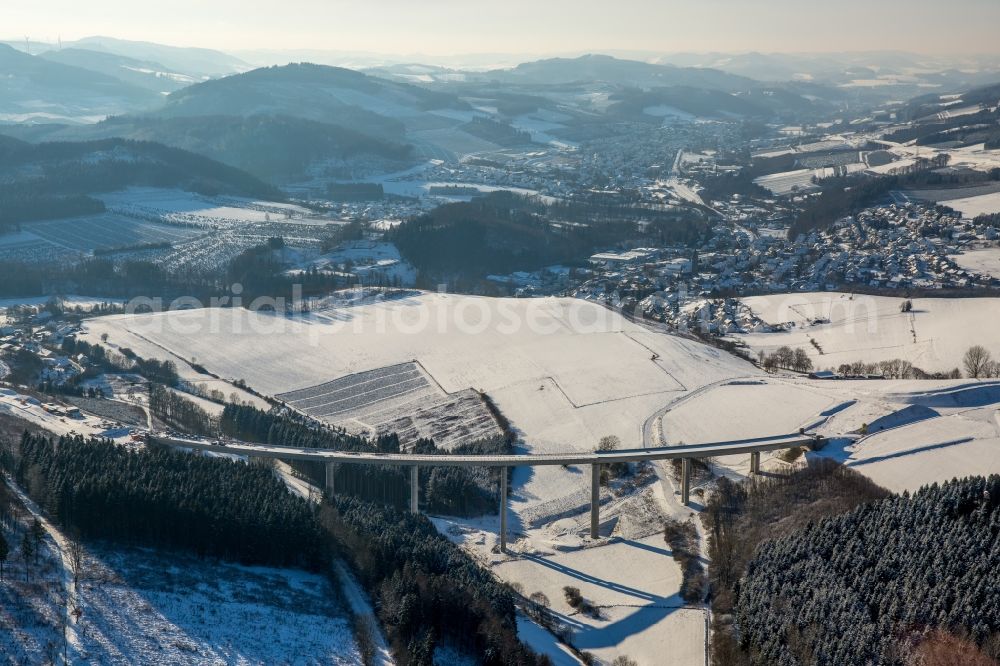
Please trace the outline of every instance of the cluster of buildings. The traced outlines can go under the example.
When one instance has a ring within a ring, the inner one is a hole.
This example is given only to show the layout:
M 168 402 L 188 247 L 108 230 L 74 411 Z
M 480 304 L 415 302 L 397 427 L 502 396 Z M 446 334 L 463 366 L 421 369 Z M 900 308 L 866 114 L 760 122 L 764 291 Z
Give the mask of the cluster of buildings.
M 1000 231 L 986 222 L 963 219 L 956 213 L 930 204 L 908 203 L 873 207 L 842 220 L 829 229 L 791 239 L 748 221 L 720 222 L 713 231 L 712 238 L 694 251 L 688 248 L 637 248 L 602 252 L 591 256 L 589 270 L 570 274 L 577 280 L 561 293 L 609 303 L 648 318 L 719 334 L 764 331 L 766 326 L 735 297 L 748 294 L 835 290 L 847 288 L 912 289 L 960 289 L 1000 286 L 1000 279 L 961 268 L 951 257 L 968 244 L 1000 240 Z
M 800 278 L 813 285 L 840 284 L 892 289 L 957 289 L 997 286 L 999 282 L 990 275 L 975 273 L 960 267 L 951 257 L 971 243 L 1000 240 L 1000 233 L 994 226 L 965 219 L 960 214 L 930 204 L 906 203 L 880 206 L 864 210 L 855 216 L 843 219 L 828 230 L 795 240 L 791 245 L 804 253 L 805 265 Z
M 85 355 L 68 356 L 56 352 L 63 338 L 77 331 L 76 325 L 54 317 L 43 307 L 22 306 L 17 319 L 0 318 L 0 362 L 4 371 L 0 373 L 5 375 L 10 371 L 11 361 L 19 352 L 28 351 L 40 360 L 39 380 L 53 386 L 66 385 L 70 380 L 83 374 L 89 362 Z

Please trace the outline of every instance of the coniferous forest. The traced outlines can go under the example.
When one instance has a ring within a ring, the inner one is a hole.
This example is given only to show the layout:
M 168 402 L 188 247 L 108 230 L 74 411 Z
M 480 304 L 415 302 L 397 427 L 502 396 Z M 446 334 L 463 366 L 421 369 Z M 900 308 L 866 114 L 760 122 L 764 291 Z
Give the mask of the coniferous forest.
M 131 450 L 108 441 L 64 437 L 57 439 L 24 433 L 11 466 L 18 481 L 63 527 L 75 529 L 84 539 L 104 539 L 118 543 L 169 548 L 248 563 L 328 568 L 335 553 L 352 565 L 374 600 L 400 666 L 432 666 L 435 648 L 443 642 L 477 656 L 485 666 L 531 666 L 549 663 L 522 645 L 517 638 L 513 592 L 441 535 L 426 517 L 353 498 L 334 498 L 317 509 L 305 500 L 292 495 L 269 467 L 154 448 Z
M 323 561 L 323 540 L 307 501 L 290 494 L 269 468 L 217 458 L 209 458 L 154 448 L 130 450 L 107 441 L 65 437 L 53 439 L 26 434 L 21 438 L 15 476 L 30 495 L 61 524 L 78 530 L 84 538 L 100 538 L 130 544 L 184 549 L 203 555 L 249 563 L 319 567 Z
M 334 536 L 344 558 L 351 563 L 375 598 L 376 610 L 396 655 L 405 654 L 400 666 L 431 666 L 435 647 L 443 641 L 477 655 L 485 666 L 546 664 L 548 658 L 536 656 L 517 641 L 514 600 L 511 591 L 439 533 L 426 517 L 350 498 L 336 498 L 322 507 L 319 520 Z
M 913 652 L 930 637 L 943 635 L 978 649 L 986 660 L 1000 658 L 1000 476 L 970 478 L 924 488 L 912 495 L 894 496 L 857 507 L 849 513 L 819 520 L 785 537 L 761 543 L 736 588 L 734 619 L 743 653 L 754 664 L 913 664 Z
M 251 405 L 230 403 L 225 406 L 219 426 L 223 434 L 247 441 L 304 448 L 321 448 L 361 452 L 400 453 L 399 438 L 393 433 L 370 440 L 328 428 L 322 428 L 287 414 L 261 410 Z M 485 468 L 450 467 L 420 468 L 420 503 L 429 510 L 450 515 L 473 516 L 495 511 L 497 506 L 498 471 Z M 364 465 L 336 465 L 335 484 L 338 494 L 346 493 L 359 498 L 405 508 L 409 497 L 409 473 L 398 466 Z M 451 453 L 479 455 L 511 453 L 510 439 L 499 437 L 465 443 L 455 448 Z M 320 486 L 326 477 L 323 463 L 293 462 L 294 467 Z M 414 447 L 412 453 L 429 454 L 447 453 L 429 440 L 419 440 Z

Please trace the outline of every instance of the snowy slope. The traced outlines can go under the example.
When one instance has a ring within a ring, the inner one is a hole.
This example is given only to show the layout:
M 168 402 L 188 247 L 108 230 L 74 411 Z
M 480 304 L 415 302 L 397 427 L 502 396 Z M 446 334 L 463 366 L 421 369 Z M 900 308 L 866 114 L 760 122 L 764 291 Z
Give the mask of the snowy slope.
M 193 359 L 224 378 L 240 378 L 259 391 L 271 395 L 315 385 L 354 373 L 417 360 L 442 389 L 452 394 L 470 388 L 487 391 L 521 434 L 528 451 L 593 450 L 601 436 L 617 435 L 625 446 L 640 446 L 643 421 L 677 396 L 718 380 L 756 374 L 754 367 L 704 344 L 651 331 L 597 305 L 575 299 L 495 299 L 439 294 L 417 294 L 402 299 L 314 312 L 293 318 L 237 309 L 200 309 L 148 315 L 107 317 L 88 321 L 85 336 L 95 342 L 106 332 L 112 344 L 129 347 L 142 356 Z M 519 471 L 513 502 L 531 504 L 576 491 L 583 482 L 578 475 L 559 467 Z
M 913 298 L 913 312 L 900 312 L 901 298 L 827 293 L 807 293 L 746 298 L 746 302 L 757 315 L 770 324 L 792 323 L 792 329 L 778 333 L 756 333 L 737 336 L 755 352 L 770 352 L 780 346 L 801 347 L 811 356 L 815 367 L 824 369 L 855 361 L 876 361 L 899 358 L 907 360 L 927 372 L 946 371 L 961 366 L 962 356 L 971 345 L 983 345 L 1000 356 L 1000 329 L 995 325 L 1000 317 L 1000 298 Z M 822 348 L 822 355 L 813 344 L 812 339 Z M 812 324 L 818 318 L 830 323 Z

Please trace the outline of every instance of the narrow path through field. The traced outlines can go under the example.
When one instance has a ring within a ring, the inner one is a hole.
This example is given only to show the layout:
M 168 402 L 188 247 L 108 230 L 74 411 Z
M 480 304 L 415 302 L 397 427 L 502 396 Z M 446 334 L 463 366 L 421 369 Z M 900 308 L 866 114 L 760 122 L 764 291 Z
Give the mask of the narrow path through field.
M 65 637 L 73 653 L 78 654 L 82 652 L 82 645 L 76 632 L 74 616 L 73 611 L 79 607 L 79 600 L 73 582 L 73 570 L 70 558 L 70 544 L 68 539 L 46 518 L 41 509 L 16 483 L 12 477 L 5 475 L 4 480 L 8 486 L 33 518 L 37 519 L 55 546 L 60 558 L 64 595 L 66 602 L 63 610 L 65 627 Z M 74 663 L 71 656 L 65 655 L 66 663 Z
M 368 628 L 375 649 L 374 662 L 375 666 L 395 666 L 395 662 L 371 602 L 366 593 L 343 561 L 337 559 L 333 565 L 335 574 L 341 585 L 341 589 L 353 615 L 360 620 L 362 624 Z M 279 477 L 289 488 L 292 492 L 312 502 L 320 502 L 323 495 L 322 491 L 314 485 L 294 475 L 290 466 L 280 461 L 275 461 L 276 465 L 275 470 Z

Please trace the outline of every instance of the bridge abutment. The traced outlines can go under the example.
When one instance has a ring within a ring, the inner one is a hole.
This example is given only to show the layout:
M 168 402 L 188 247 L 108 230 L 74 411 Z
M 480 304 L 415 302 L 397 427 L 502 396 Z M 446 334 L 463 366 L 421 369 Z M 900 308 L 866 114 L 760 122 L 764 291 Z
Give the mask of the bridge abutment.
M 751 452 L 750 465 L 750 470 L 751 474 L 756 475 L 760 473 L 760 452 Z

